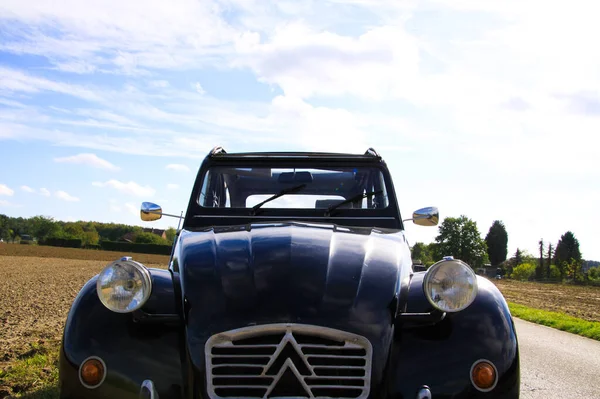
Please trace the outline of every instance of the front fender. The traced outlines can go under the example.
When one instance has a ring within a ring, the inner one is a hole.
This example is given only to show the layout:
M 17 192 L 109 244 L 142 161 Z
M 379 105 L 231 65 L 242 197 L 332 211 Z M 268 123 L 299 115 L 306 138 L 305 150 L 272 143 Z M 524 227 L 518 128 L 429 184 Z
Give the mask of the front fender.
M 100 302 L 96 290 L 97 275 L 84 285 L 73 303 L 67 318 L 62 341 L 59 364 L 59 379 L 60 397 L 73 399 L 84 398 L 137 398 L 143 381 L 147 379 L 152 379 L 161 398 L 181 398 L 182 380 L 179 340 L 180 327 L 173 323 L 151 323 L 135 321 L 132 313 L 121 314 L 110 311 Z M 151 295 L 142 310 L 150 314 L 177 314 L 171 273 L 167 270 L 150 269 L 153 287 Z M 97 356 L 104 360 L 107 370 L 107 376 L 102 385 L 94 389 L 85 388 L 80 382 L 78 372 L 80 364 L 89 356 Z
M 433 398 L 439 399 L 450 398 L 502 398 L 515 399 L 519 397 L 520 381 L 519 355 L 517 338 L 514 324 L 505 299 L 495 285 L 488 280 L 478 276 L 478 293 L 474 302 L 466 309 L 457 313 L 448 313 L 444 319 L 434 324 L 420 326 L 396 324 L 396 334 L 390 357 L 390 369 L 388 375 L 388 390 L 391 398 L 413 398 L 421 386 L 426 385 L 430 388 Z M 487 359 L 494 363 L 498 371 L 499 379 L 497 385 L 492 391 L 485 393 L 476 390 L 471 383 L 470 374 L 471 367 L 478 359 Z M 417 313 L 428 312 L 434 309 L 426 299 L 422 286 L 424 273 L 416 273 L 413 277 L 410 286 L 407 311 Z

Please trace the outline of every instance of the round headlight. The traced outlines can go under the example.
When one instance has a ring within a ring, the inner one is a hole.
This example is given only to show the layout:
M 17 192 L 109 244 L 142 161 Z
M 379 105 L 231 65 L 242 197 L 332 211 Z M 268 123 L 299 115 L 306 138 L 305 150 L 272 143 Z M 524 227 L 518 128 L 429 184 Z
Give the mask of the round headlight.
M 152 286 L 150 273 L 146 267 L 128 257 L 125 257 L 106 266 L 99 275 L 97 282 L 97 290 L 98 296 L 101 301 L 109 310 L 120 313 L 127 313 L 139 309 L 146 302 L 150 295 Z
M 446 259 L 436 263 L 429 268 L 423 282 L 424 286 L 424 290 L 428 300 L 436 308 L 445 312 L 458 312 L 468 307 L 474 300 L 477 294 L 477 279 L 475 274 L 471 268 L 465 263 L 459 260 L 450 259 Z

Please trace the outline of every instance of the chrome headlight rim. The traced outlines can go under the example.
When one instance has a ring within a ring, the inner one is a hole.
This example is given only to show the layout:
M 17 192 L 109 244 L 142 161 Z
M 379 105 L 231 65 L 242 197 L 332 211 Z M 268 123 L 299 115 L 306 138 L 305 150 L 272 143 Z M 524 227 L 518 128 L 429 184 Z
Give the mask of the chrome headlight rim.
M 131 313 L 138 310 L 146 304 L 152 292 L 152 277 L 148 268 L 140 262 L 135 261 L 130 257 L 123 257 L 120 259 L 112 262 L 105 266 L 99 274 L 96 283 L 96 289 L 98 297 L 102 304 L 108 309 L 113 312 L 122 314 Z M 112 307 L 106 302 L 104 297 L 101 293 L 101 275 L 117 263 L 121 263 L 126 262 L 131 265 L 139 271 L 144 281 L 142 284 L 148 288 L 143 293 L 143 297 L 136 306 L 128 309 L 121 309 Z
M 477 275 L 467 263 L 461 260 L 455 259 L 452 257 L 446 257 L 432 265 L 427 271 L 423 279 L 423 290 L 428 301 L 436 310 L 447 313 L 456 313 L 467 309 L 474 301 L 478 293 Z M 471 275 L 473 282 L 473 286 L 472 299 L 464 305 L 460 307 L 452 309 L 445 309 L 439 306 L 433 299 L 430 294 L 430 290 L 428 288 L 429 279 L 433 276 L 435 271 L 440 268 L 446 266 L 450 262 L 459 264 Z

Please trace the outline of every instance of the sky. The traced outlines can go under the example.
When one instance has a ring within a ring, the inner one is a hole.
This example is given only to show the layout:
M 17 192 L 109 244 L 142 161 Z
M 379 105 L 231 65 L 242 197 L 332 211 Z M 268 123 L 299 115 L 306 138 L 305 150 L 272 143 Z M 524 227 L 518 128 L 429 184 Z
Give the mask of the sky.
M 584 258 L 600 260 L 598 216 L 577 217 L 578 210 L 594 209 L 600 201 L 600 170 L 597 160 L 600 126 L 600 31 L 593 2 L 575 0 L 570 2 L 449 0 L 299 0 L 295 1 L 241 0 L 98 0 L 91 2 L 72 0 L 3 0 L 0 4 L 0 213 L 15 216 L 47 215 L 60 220 L 96 220 L 161 227 L 176 225 L 171 218 L 151 224 L 138 220 L 141 201 L 154 201 L 172 214 L 184 211 L 201 160 L 217 144 L 229 151 L 322 151 L 364 153 L 368 147 L 376 148 L 390 167 L 403 217 L 407 218 L 419 207 L 438 206 L 441 217 L 465 215 L 476 221 L 483 237 L 494 220 L 503 220 L 509 234 L 509 254 L 520 248 L 536 255 L 539 240 L 554 244 L 570 229 L 579 241 Z M 438 229 L 408 224 L 406 228 L 409 241 L 433 242 Z

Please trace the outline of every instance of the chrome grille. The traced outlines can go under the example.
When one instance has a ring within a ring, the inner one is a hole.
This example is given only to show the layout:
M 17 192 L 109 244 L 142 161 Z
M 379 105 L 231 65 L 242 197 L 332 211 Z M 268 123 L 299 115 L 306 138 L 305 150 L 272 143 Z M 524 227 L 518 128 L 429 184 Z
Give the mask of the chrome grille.
M 370 387 L 372 348 L 370 342 L 364 337 L 342 331 L 316 326 L 296 324 L 272 324 L 244 328 L 216 334 L 208 340 L 205 347 L 207 371 L 207 389 L 210 399 L 231 398 L 275 398 L 280 397 L 293 398 L 337 398 L 364 399 L 369 395 Z

